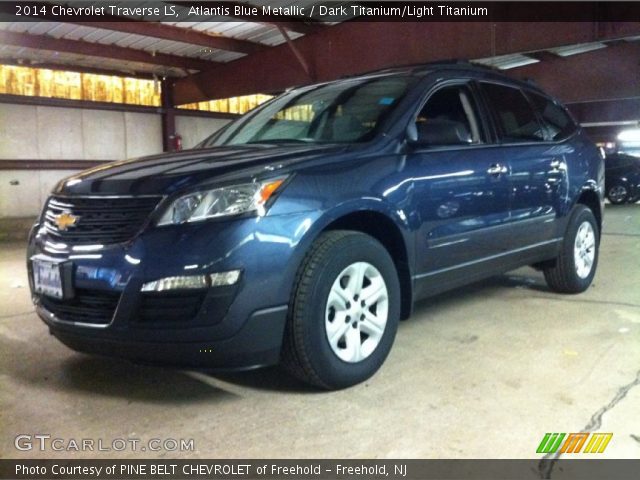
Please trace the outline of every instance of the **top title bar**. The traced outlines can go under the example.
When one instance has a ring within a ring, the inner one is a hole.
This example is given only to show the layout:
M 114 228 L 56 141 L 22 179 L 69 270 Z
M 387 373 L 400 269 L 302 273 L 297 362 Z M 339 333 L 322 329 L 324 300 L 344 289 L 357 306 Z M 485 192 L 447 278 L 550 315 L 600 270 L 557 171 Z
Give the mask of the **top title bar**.
M 383 2 L 373 1 L 319 2 L 311 0 L 303 0 L 289 6 L 273 6 L 269 1 L 249 3 L 219 1 L 173 2 L 149 1 L 136 3 L 130 6 L 123 2 L 116 3 L 103 0 L 90 1 L 18 1 L 0 2 L 0 22 L 63 21 L 110 22 L 116 21 L 183 22 L 218 21 L 252 21 L 261 22 L 267 17 L 289 21 L 320 22 L 366 21 L 371 22 L 411 21 L 426 22 L 434 21 L 547 22 L 640 21 L 640 2 L 620 2 L 616 1 L 596 2 L 541 1 L 523 2 L 508 1 L 498 2 L 470 1 L 431 1 Z

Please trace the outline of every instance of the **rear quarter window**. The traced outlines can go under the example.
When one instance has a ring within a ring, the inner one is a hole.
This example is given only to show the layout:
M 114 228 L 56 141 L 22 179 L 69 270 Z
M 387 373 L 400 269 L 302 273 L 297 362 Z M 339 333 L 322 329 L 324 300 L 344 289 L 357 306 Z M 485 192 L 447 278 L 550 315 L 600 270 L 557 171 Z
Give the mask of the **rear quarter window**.
M 538 120 L 532 105 L 520 89 L 498 84 L 488 83 L 481 83 L 481 87 L 488 101 L 490 109 L 492 110 L 499 136 L 501 141 L 507 143 L 533 142 L 546 140 L 544 129 Z
M 573 120 L 563 107 L 554 101 L 534 93 L 528 92 L 528 95 L 537 109 L 544 122 L 548 134 L 551 140 L 558 141 L 569 137 L 577 130 L 577 126 Z

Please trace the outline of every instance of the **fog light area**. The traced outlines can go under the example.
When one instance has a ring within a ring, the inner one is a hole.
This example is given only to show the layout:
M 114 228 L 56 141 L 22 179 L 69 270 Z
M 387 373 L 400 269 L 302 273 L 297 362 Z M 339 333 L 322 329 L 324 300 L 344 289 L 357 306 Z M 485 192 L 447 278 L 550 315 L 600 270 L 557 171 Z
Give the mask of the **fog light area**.
M 208 275 L 178 276 L 163 278 L 143 284 L 141 291 L 145 292 L 190 289 L 202 289 L 214 286 L 226 286 L 235 284 L 240 279 L 240 270 L 233 270 L 225 272 L 219 272 Z

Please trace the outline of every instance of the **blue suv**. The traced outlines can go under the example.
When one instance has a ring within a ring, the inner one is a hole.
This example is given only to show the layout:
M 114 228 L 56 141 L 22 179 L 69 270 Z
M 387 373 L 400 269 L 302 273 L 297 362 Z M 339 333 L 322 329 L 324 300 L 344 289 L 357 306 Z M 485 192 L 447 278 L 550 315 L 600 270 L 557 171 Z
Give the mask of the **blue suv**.
M 28 262 L 31 289 L 37 312 L 55 337 L 75 350 L 153 363 L 198 368 L 247 368 L 282 363 L 296 376 L 320 388 L 337 389 L 363 382 L 378 370 L 389 353 L 400 321 L 409 317 L 416 300 L 528 264 L 543 271 L 551 291 L 574 294 L 588 289 L 596 270 L 603 212 L 604 164 L 598 152 L 563 106 L 534 86 L 467 63 L 439 63 L 393 69 L 290 90 L 231 123 L 191 150 L 112 163 L 68 177 L 55 187 L 29 237 Z

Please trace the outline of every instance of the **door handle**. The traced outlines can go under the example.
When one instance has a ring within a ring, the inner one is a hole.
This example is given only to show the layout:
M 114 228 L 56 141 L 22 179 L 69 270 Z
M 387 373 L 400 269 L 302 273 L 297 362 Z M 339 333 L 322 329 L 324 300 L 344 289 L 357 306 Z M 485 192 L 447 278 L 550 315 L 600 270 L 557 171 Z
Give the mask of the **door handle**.
M 507 173 L 508 169 L 507 166 L 499 164 L 492 164 L 487 170 L 487 174 L 492 175 L 499 175 Z
M 566 166 L 565 162 L 559 159 L 553 159 L 550 163 L 549 165 L 551 170 L 550 173 L 558 173 L 558 172 L 566 170 Z

